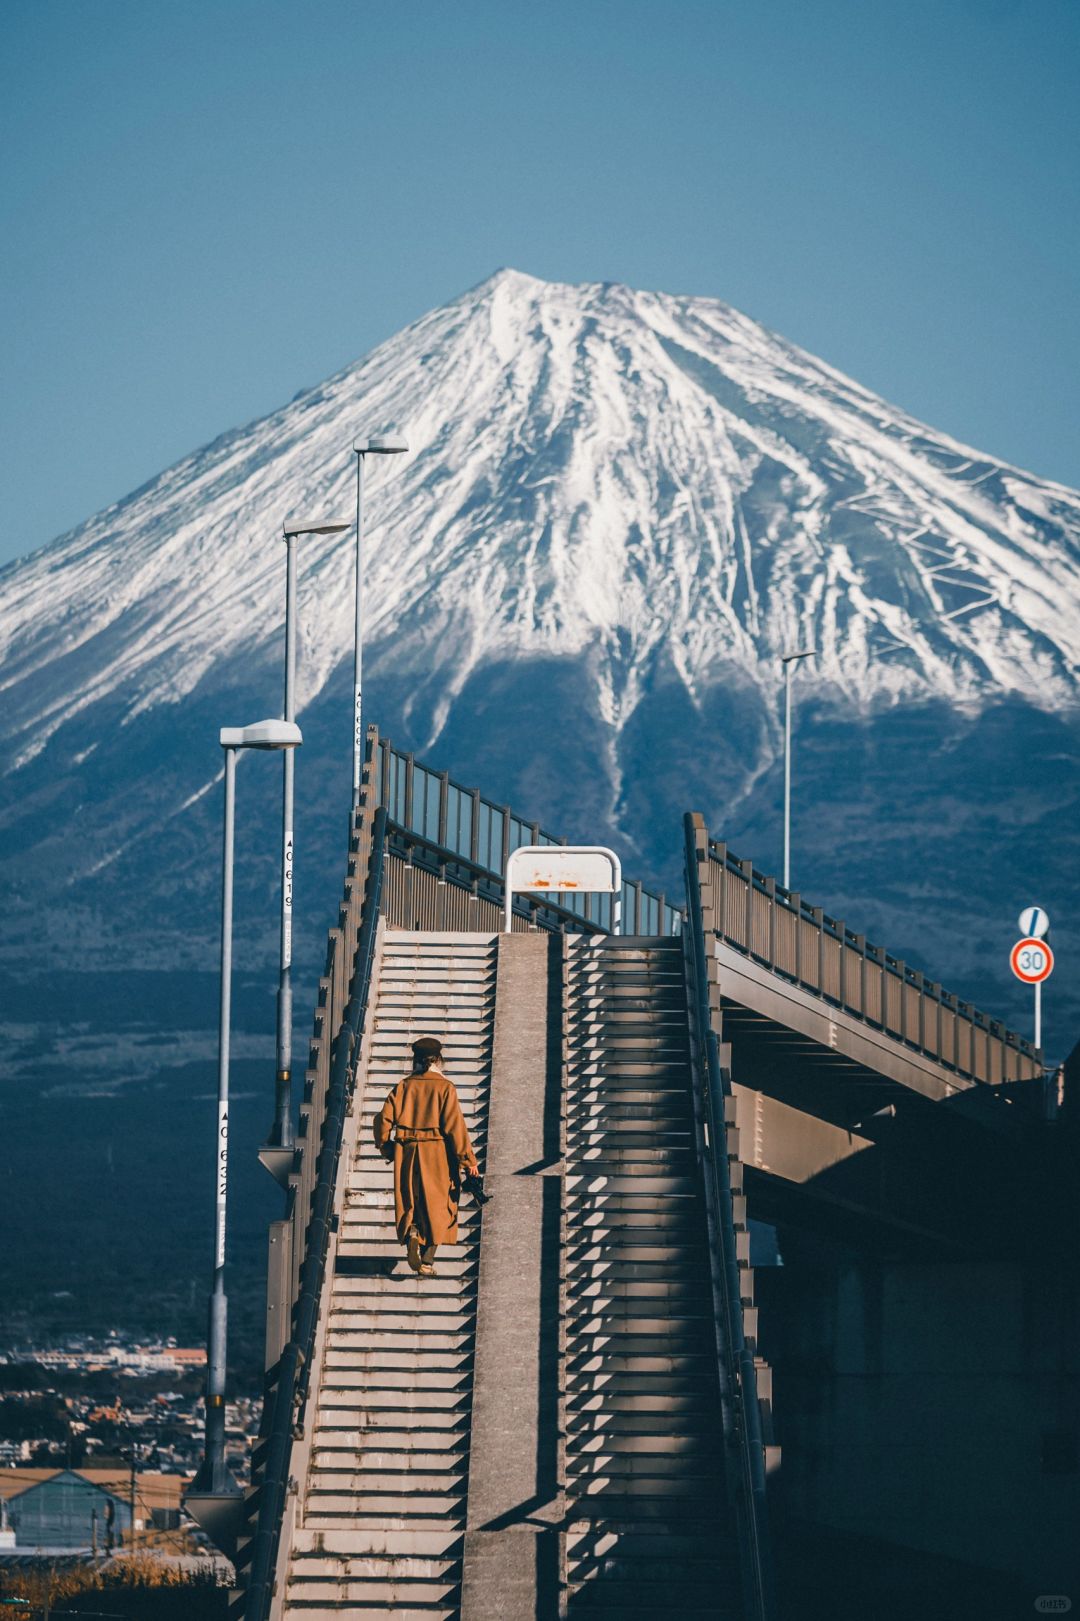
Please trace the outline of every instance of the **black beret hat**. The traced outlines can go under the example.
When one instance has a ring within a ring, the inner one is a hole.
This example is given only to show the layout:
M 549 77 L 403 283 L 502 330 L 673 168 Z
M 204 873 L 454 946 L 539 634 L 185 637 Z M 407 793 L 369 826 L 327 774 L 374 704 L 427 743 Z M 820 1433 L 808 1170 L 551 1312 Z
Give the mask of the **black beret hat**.
M 436 1057 L 441 1056 L 443 1050 L 441 1042 L 436 1038 L 429 1036 L 418 1038 L 412 1045 L 413 1054 L 424 1057 Z

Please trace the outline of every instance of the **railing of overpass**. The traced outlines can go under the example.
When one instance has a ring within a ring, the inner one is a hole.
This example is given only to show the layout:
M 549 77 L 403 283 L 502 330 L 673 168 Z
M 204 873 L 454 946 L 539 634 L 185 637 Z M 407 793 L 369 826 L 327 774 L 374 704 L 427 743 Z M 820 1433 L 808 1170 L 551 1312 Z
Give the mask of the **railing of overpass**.
M 1028 1041 L 851 929 L 730 852 L 726 844 L 705 834 L 704 823 L 697 817 L 700 839 L 707 837 L 708 862 L 699 861 L 705 926 L 727 944 L 793 984 L 930 1057 L 965 1079 L 992 1084 L 1030 1078 L 1042 1072 L 1041 1053 Z
M 378 803 L 386 808 L 390 822 L 390 849 L 422 867 L 437 869 L 441 880 L 471 891 L 475 898 L 502 905 L 504 873 L 509 852 L 522 845 L 555 845 L 567 843 L 510 809 L 424 765 L 369 727 L 367 743 L 368 772 Z M 612 895 L 565 895 L 560 903 L 533 895 L 515 896 L 515 916 L 522 926 L 580 929 L 585 932 L 611 932 Z M 671 935 L 681 932 L 683 909 L 671 905 L 663 892 L 655 893 L 634 879 L 623 883 L 623 931 L 631 935 Z M 460 927 L 452 912 L 444 921 L 423 914 L 422 907 L 415 921 L 421 927 Z M 388 897 L 391 907 L 398 902 L 396 891 Z
M 713 1026 L 708 961 L 711 950 L 707 861 L 702 861 L 701 818 L 689 813 L 684 820 L 687 922 L 684 937 L 693 995 L 692 1030 L 698 1057 L 693 1082 L 705 1129 L 701 1137 L 702 1166 L 710 1228 L 711 1268 L 725 1440 L 725 1462 L 735 1505 L 746 1621 L 770 1621 L 775 1609 L 764 1442 L 754 1349 L 747 1337 L 738 1246 L 728 1124 L 733 1118 L 730 1075 L 723 1069 L 718 1035 Z

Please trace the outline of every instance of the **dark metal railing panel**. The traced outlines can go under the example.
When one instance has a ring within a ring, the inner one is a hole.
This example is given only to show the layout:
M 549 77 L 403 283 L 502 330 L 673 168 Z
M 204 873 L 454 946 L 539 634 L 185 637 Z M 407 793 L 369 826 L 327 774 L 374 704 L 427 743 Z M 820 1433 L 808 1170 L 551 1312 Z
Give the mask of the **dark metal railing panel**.
M 693 999 L 692 1033 L 697 1056 L 696 1079 L 700 1086 L 706 1130 L 699 1140 L 709 1207 L 716 1225 L 709 1239 L 720 1249 L 712 1273 L 717 1318 L 726 1444 L 734 1448 L 736 1461 L 728 1476 L 732 1480 L 746 1621 L 768 1621 L 774 1613 L 773 1577 L 766 1484 L 765 1448 L 753 1345 L 748 1341 L 744 1316 L 743 1283 L 739 1260 L 739 1234 L 736 1224 L 729 1154 L 728 1123 L 731 1098 L 730 1078 L 722 1067 L 719 1041 L 713 1022 L 707 965 L 712 951 L 712 934 L 718 911 L 714 901 L 706 927 L 700 868 L 709 858 L 704 826 L 689 813 L 685 819 L 685 850 L 687 890 L 686 947 Z
M 839 1005 L 841 1001 L 841 945 L 839 939 L 827 932 L 823 932 L 821 939 L 823 980 L 821 988 L 823 996 Z
M 803 916 L 796 920 L 799 949 L 799 977 L 804 985 L 815 990 L 819 989 L 819 930 L 810 919 Z
M 1030 1078 L 1041 1072 L 1041 1056 L 1033 1045 L 848 928 L 732 854 L 723 842 L 709 839 L 710 920 L 714 932 L 728 944 L 749 955 L 772 970 L 969 1079 L 990 1084 Z
M 883 971 L 880 964 L 874 960 L 873 956 L 868 953 L 864 956 L 865 974 L 865 1001 L 864 1016 L 868 1023 L 880 1026 L 883 1020 Z

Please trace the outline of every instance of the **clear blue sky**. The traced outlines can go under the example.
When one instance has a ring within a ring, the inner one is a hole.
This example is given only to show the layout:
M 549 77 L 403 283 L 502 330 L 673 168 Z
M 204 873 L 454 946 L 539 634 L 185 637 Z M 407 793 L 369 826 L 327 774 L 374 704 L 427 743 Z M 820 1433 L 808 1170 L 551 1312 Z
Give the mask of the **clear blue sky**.
M 1080 485 L 1080 139 L 1080 7 L 1075 0 L 709 0 L 408 0 L 77 0 L 5 0 L 0 51 L 0 113 L 3 351 L 0 561 L 39 545 L 222 431 L 279 406 L 419 315 L 507 264 L 553 280 L 609 280 L 724 298 L 934 425 L 1049 477 Z

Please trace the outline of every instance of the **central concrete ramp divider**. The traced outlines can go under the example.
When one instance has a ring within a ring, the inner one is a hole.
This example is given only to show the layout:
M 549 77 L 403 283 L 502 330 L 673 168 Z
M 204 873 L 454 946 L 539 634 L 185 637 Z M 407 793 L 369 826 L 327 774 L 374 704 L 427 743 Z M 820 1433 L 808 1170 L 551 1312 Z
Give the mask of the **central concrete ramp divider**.
M 562 1176 L 561 936 L 509 933 L 499 938 L 486 1187 L 494 1199 L 485 1211 L 477 1312 L 470 1462 L 462 1589 L 462 1621 L 500 1621 L 557 1616 L 559 1607 L 561 1502 L 560 1325 L 560 1231 Z

